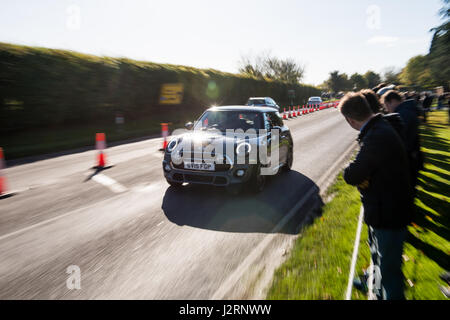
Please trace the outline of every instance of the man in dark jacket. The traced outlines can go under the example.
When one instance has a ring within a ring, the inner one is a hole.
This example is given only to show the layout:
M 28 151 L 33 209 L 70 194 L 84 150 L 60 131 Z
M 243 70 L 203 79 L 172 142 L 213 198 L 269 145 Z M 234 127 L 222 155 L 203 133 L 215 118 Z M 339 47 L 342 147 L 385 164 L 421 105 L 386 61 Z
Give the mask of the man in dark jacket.
M 388 113 L 383 115 L 383 119 L 387 121 L 395 130 L 402 140 L 406 147 L 406 131 L 405 126 L 399 114 L 397 113 Z M 370 89 L 364 89 L 359 92 L 363 94 L 367 101 L 371 110 L 375 114 L 379 113 L 383 113 L 386 111 L 382 107 L 379 101 L 378 97 L 374 91 Z
M 364 210 L 364 220 L 369 227 L 369 239 L 374 267 L 374 275 L 375 281 L 374 290 L 378 299 L 404 299 L 403 286 L 404 281 L 401 269 L 403 244 L 406 234 L 406 226 L 410 223 L 413 203 L 410 185 L 407 154 L 401 139 L 389 123 L 384 120 L 381 114 L 373 115 L 367 101 L 361 93 L 348 93 L 340 104 L 342 113 L 351 127 L 360 131 L 358 139 L 360 143 L 360 150 L 355 159 L 344 171 L 344 180 L 349 184 L 358 186 Z
M 401 96 L 397 91 L 391 90 L 382 95 L 381 100 L 388 112 L 393 113 L 395 112 L 399 114 L 405 124 L 406 134 L 406 149 L 410 163 L 411 188 L 415 194 L 415 187 L 417 183 L 418 173 L 423 167 L 423 156 L 420 150 L 419 127 L 419 110 L 417 107 L 415 100 L 411 99 L 403 101 Z
M 425 96 L 422 103 L 424 110 L 429 111 L 433 101 L 433 97 L 427 93 L 425 93 Z
M 428 112 L 430 112 L 430 109 L 433 101 L 433 97 L 431 96 L 427 93 L 426 92 L 424 98 L 422 102 L 422 106 L 424 111 L 424 120 L 426 123 L 427 119 Z

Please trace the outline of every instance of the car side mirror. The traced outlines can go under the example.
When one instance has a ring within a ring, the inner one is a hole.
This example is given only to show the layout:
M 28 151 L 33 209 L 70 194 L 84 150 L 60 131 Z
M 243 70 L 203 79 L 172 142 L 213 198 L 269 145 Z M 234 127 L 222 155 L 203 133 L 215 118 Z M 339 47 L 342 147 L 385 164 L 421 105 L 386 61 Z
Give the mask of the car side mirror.
M 192 122 L 188 122 L 185 124 L 185 128 L 188 130 L 191 130 L 193 128 L 194 124 Z

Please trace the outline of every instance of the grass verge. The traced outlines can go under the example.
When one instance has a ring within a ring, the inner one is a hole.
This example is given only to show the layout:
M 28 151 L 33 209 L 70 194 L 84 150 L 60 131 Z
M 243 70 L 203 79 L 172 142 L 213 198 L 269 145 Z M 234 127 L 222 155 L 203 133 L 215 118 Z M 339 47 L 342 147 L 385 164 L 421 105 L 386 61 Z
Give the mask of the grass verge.
M 405 243 L 403 269 L 406 280 L 406 299 L 446 299 L 439 289 L 439 285 L 446 285 L 438 276 L 449 268 L 450 240 L 449 226 L 450 204 L 450 129 L 446 111 L 436 111 L 429 114 L 428 123 L 421 128 L 422 148 L 426 158 L 424 170 L 420 174 L 417 197 L 415 201 L 416 211 L 414 221 L 408 228 L 409 233 Z M 272 285 L 268 292 L 267 299 L 344 299 L 347 283 L 360 206 L 359 194 L 356 188 L 347 185 L 339 174 L 334 184 L 327 191 L 327 196 L 335 194 L 334 198 L 323 207 L 322 216 L 302 230 L 287 260 L 275 272 Z M 363 225 L 356 271 L 358 275 L 370 264 L 370 255 L 367 243 L 367 226 Z M 356 290 L 352 290 L 352 300 L 366 300 L 367 296 Z

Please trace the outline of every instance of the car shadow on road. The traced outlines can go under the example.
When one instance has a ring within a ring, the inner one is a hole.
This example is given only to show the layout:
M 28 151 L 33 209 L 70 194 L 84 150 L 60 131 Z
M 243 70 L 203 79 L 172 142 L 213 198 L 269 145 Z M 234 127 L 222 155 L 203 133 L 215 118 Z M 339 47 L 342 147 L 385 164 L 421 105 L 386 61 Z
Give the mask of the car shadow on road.
M 180 188 L 169 187 L 165 193 L 162 208 L 169 221 L 181 226 L 188 226 L 216 231 L 231 232 L 277 233 L 296 234 L 298 226 L 304 219 L 313 206 L 317 206 L 317 199 L 321 202 L 317 185 L 310 179 L 299 172 L 293 170 L 287 173 L 283 173 L 268 179 L 265 190 L 259 194 L 252 194 L 248 192 L 235 196 L 228 194 L 224 188 L 198 185 L 187 185 Z M 279 230 L 273 230 L 280 221 L 307 193 L 312 187 L 314 191 L 312 195 L 285 226 Z

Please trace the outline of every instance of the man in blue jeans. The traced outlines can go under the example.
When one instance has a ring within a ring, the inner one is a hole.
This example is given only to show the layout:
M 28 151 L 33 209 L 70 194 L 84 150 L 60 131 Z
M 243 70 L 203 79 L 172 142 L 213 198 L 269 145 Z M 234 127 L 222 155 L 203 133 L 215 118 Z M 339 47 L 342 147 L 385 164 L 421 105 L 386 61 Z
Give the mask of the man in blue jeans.
M 344 179 L 347 183 L 358 187 L 364 209 L 364 220 L 369 228 L 369 242 L 374 266 L 375 292 L 378 299 L 393 300 L 404 299 L 404 280 L 401 268 L 403 244 L 406 234 L 406 226 L 411 222 L 413 207 L 413 198 L 410 180 L 408 157 L 403 141 L 392 126 L 379 114 L 373 114 L 365 97 L 359 93 L 348 93 L 340 103 L 340 110 L 351 127 L 360 131 L 358 138 L 360 149 L 355 159 L 344 171 Z
M 378 300 L 404 300 L 403 288 L 404 278 L 401 268 L 402 264 L 402 258 L 403 242 L 406 236 L 406 228 L 397 230 L 381 229 L 375 229 L 369 225 L 369 244 L 374 270 L 374 279 L 373 292 Z

